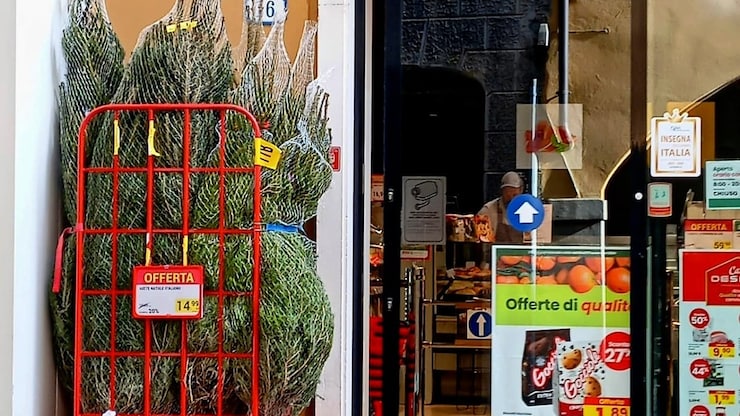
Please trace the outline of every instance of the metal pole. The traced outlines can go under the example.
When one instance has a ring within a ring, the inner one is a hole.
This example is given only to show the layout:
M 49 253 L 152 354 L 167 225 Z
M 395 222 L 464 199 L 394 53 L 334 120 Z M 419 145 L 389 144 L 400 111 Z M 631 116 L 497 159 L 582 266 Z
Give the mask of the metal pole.
M 567 106 L 569 102 L 569 22 L 569 0 L 560 0 L 558 4 L 559 27 L 558 32 L 558 73 L 559 89 L 558 94 L 560 106 L 560 114 L 558 124 L 563 126 L 567 126 Z
M 647 252 L 647 218 L 646 193 L 647 171 L 646 139 L 647 133 L 647 2 L 643 0 L 632 0 L 631 5 L 631 125 L 631 150 L 629 168 L 632 178 L 631 188 L 632 200 L 630 218 L 631 278 L 632 282 L 646 282 L 647 284 L 636 284 L 631 286 L 631 307 L 630 324 L 632 344 L 631 359 L 631 385 L 630 389 L 631 411 L 632 416 L 649 415 L 649 386 L 652 382 L 652 375 L 648 368 L 649 341 L 647 335 L 649 330 L 648 317 L 648 287 Z
M 401 109 L 401 24 L 402 2 L 395 0 L 373 1 L 372 31 L 373 45 L 373 58 L 372 62 L 373 74 L 372 84 L 373 110 L 373 136 L 383 143 L 384 192 L 383 213 L 385 246 L 384 251 L 383 302 L 383 393 L 382 402 L 383 414 L 388 415 L 398 414 L 400 401 L 399 376 L 400 285 L 401 263 L 400 255 L 401 247 L 401 214 L 402 200 L 401 177 Z
M 653 406 L 652 414 L 659 415 L 667 415 L 670 401 L 668 354 L 671 345 L 670 330 L 671 323 L 670 316 L 670 302 L 668 286 L 672 287 L 666 272 L 666 220 L 662 218 L 651 218 L 652 227 L 651 248 L 652 296 L 651 305 L 653 344 L 652 366 L 653 378 L 652 400 Z

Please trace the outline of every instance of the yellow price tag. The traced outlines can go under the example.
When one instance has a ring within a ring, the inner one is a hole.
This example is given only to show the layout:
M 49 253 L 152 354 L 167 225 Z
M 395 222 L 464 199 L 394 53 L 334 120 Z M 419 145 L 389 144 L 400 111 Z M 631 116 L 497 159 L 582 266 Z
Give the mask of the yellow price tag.
M 177 299 L 176 302 L 175 309 L 176 313 L 181 314 L 195 314 L 199 313 L 200 309 L 200 301 L 197 299 Z
M 732 247 L 732 242 L 730 241 L 715 241 L 713 245 L 714 249 L 731 249 Z
M 721 390 L 719 391 L 709 391 L 709 401 L 708 399 L 710 405 L 735 405 L 735 392 L 730 390 Z
M 583 409 L 583 416 L 630 416 L 630 408 L 625 406 L 597 405 L 586 405 Z
M 254 164 L 266 167 L 270 169 L 276 169 L 282 153 L 281 149 L 277 146 L 261 138 L 255 138 L 255 157 Z
M 629 399 L 596 398 L 595 398 L 588 397 L 585 401 L 583 408 L 583 416 L 630 416 L 630 404 Z
M 708 348 L 708 357 L 715 359 L 728 359 L 735 358 L 736 354 L 735 346 L 726 344 L 710 344 Z

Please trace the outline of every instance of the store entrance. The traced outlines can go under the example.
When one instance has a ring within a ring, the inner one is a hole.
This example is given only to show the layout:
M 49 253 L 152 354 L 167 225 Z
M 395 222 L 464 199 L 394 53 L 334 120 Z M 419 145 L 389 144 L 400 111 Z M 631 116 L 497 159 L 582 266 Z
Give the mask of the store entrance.
M 402 223 L 398 234 L 386 230 L 384 219 L 389 213 L 380 190 L 387 188 L 386 152 L 399 152 L 401 163 L 397 169 L 402 185 L 401 195 L 408 197 L 408 186 L 434 187 L 429 196 L 441 201 L 442 221 L 446 212 L 475 213 L 485 202 L 484 179 L 484 148 L 485 92 L 480 82 L 461 72 L 451 69 L 404 66 L 402 70 L 400 140 L 392 143 L 374 140 L 372 146 L 373 196 L 371 204 L 370 256 L 370 364 L 369 377 L 371 414 L 384 414 L 388 408 L 397 408 L 400 415 L 410 416 L 419 415 L 487 414 L 490 388 L 489 350 L 474 343 L 461 346 L 456 340 L 465 338 L 464 325 L 460 325 L 460 313 L 466 311 L 444 297 L 453 294 L 445 271 L 453 266 L 452 252 L 460 247 L 448 247 L 442 222 L 443 241 L 435 241 L 432 231 L 425 241 L 413 240 L 406 235 L 408 223 Z M 386 313 L 388 298 L 397 298 L 399 315 Z M 401 203 L 401 212 L 407 212 L 407 204 L 422 205 L 427 202 L 405 198 Z M 400 253 L 391 253 L 386 249 L 389 238 L 396 238 Z M 386 267 L 388 256 L 399 256 L 400 269 Z M 398 350 L 390 354 L 385 350 L 390 338 L 397 338 Z M 483 254 L 482 248 L 474 243 L 463 249 L 479 256 Z M 415 181 L 412 186 L 407 181 L 410 177 Z

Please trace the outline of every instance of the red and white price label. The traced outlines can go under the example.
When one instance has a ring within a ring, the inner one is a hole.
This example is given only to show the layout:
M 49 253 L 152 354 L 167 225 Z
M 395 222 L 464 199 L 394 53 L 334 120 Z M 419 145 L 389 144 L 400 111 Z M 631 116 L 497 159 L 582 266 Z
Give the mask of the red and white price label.
M 690 372 L 693 377 L 697 379 L 705 379 L 709 377 L 711 372 L 711 368 L 709 362 L 704 359 L 697 359 L 690 363 Z
M 204 275 L 202 266 L 180 266 L 166 265 L 164 266 L 135 266 L 134 271 L 134 283 L 132 311 L 134 318 L 165 319 L 200 319 L 203 314 L 203 295 Z
M 692 327 L 699 329 L 703 329 L 707 327 L 709 323 L 710 319 L 709 313 L 704 309 L 700 308 L 696 308 L 691 311 L 689 315 L 689 322 Z
M 689 416 L 711 416 L 711 414 L 710 409 L 705 406 L 701 405 L 697 405 L 693 407 L 692 407 L 689 413 Z
M 629 334 L 624 332 L 612 332 L 605 337 L 600 346 L 600 353 L 603 360 L 607 367 L 615 371 L 625 371 L 630 369 L 631 365 L 631 338 Z

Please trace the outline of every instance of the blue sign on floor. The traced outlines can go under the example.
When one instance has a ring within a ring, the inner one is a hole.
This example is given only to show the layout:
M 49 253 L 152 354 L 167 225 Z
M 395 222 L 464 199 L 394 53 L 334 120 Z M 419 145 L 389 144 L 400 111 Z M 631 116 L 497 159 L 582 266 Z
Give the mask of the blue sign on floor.
M 530 232 L 536 229 L 543 223 L 545 216 L 544 206 L 540 200 L 530 194 L 520 194 L 511 200 L 507 208 L 506 214 L 510 225 L 519 232 Z
M 470 310 L 467 315 L 468 339 L 487 339 L 491 337 L 492 329 L 492 316 L 489 310 Z

